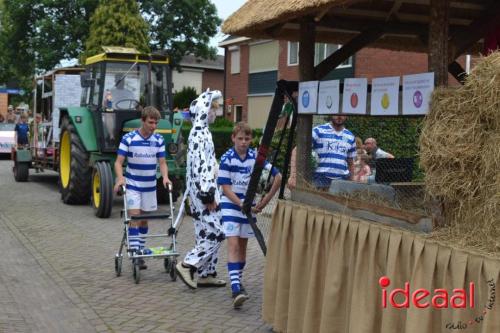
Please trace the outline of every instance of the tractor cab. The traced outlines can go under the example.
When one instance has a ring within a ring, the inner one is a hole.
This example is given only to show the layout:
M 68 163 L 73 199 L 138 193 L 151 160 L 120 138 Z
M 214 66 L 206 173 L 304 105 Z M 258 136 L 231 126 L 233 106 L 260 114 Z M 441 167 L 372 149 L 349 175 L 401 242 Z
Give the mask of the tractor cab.
M 86 59 L 86 71 L 81 74 L 81 83 L 83 88 L 82 97 L 82 106 L 86 106 L 92 112 L 97 138 L 97 145 L 102 153 L 116 152 L 122 133 L 135 129 L 127 126 L 131 120 L 140 119 L 142 107 L 153 106 L 159 110 L 162 115 L 162 120 L 172 123 L 173 114 L 171 110 L 171 75 L 168 57 L 164 55 L 151 55 L 141 54 L 134 49 L 118 47 L 104 47 L 104 53 Z M 135 120 L 134 124 L 141 124 Z M 163 127 L 159 123 L 159 128 Z

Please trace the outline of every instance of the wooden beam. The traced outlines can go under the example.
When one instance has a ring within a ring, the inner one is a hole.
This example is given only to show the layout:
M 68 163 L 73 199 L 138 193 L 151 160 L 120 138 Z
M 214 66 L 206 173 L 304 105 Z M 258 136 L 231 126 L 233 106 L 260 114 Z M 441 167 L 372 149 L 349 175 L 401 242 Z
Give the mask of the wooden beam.
M 326 76 L 330 71 L 334 69 L 358 51 L 369 44 L 377 40 L 381 36 L 383 35 L 383 31 L 371 29 L 363 32 L 355 37 L 342 47 L 338 50 L 333 53 L 316 66 L 314 76 L 316 80 L 319 80 Z
M 465 71 L 459 63 L 455 61 L 454 61 L 448 65 L 448 72 L 454 76 L 454 77 L 459 83 L 464 84 L 467 77 L 467 73 Z
M 434 73 L 435 86 L 448 86 L 448 47 L 449 7 L 449 0 L 430 0 L 430 10 L 429 14 L 430 18 L 428 45 L 428 61 L 429 71 L 435 72 Z
M 277 37 L 285 25 L 285 23 L 279 23 L 281 24 L 277 24 L 271 27 L 266 29 L 266 33 L 270 36 L 274 38 Z
M 356 8 L 336 8 L 334 13 L 338 15 L 359 18 L 357 19 L 377 18 L 383 20 L 385 20 L 387 16 L 387 12 L 382 10 L 360 9 L 354 9 Z M 403 13 L 399 12 L 398 15 L 398 20 L 403 21 L 422 23 L 428 24 L 430 21 L 429 15 L 423 15 Z M 456 25 L 469 25 L 472 20 L 466 18 L 452 17 L 450 19 L 450 23 Z
M 319 22 L 333 6 L 331 5 L 327 6 L 325 8 L 318 12 L 314 19 L 315 22 Z
M 318 21 L 317 27 L 324 27 L 336 29 L 339 29 L 356 32 L 361 32 L 360 28 L 367 30 L 373 29 L 382 31 L 389 34 L 414 35 L 419 35 L 428 30 L 428 24 L 412 23 L 404 23 L 392 21 L 385 22 L 381 20 L 361 19 L 348 19 L 344 17 L 335 16 L 333 17 L 330 16 L 319 22 Z
M 458 1 L 454 1 L 452 0 L 450 4 L 450 8 L 464 9 L 479 10 L 483 10 L 484 6 L 482 4 L 478 3 L 470 2 L 466 2 L 462 0 Z M 423 5 L 428 6 L 429 4 L 429 0 L 403 0 L 405 4 L 410 4 Z
M 313 17 L 305 17 L 300 21 L 299 44 L 299 81 L 306 81 L 314 80 L 314 70 L 315 30 L 315 23 Z M 305 181 L 311 181 L 312 171 L 310 169 L 309 156 L 311 156 L 312 119 L 312 115 L 298 115 L 297 122 L 297 128 L 296 133 L 300 133 L 297 137 L 297 156 L 296 160 L 297 180 L 299 186 Z
M 455 34 L 450 41 L 449 63 L 453 62 L 456 58 L 465 52 L 466 50 L 483 37 L 500 22 L 500 1 L 494 1 L 484 12 L 482 16 L 470 24 L 471 25 L 467 29 Z
M 397 12 L 398 12 L 402 4 L 402 1 L 404 0 L 395 0 L 393 5 L 386 18 L 386 21 L 389 21 L 393 16 L 397 16 Z

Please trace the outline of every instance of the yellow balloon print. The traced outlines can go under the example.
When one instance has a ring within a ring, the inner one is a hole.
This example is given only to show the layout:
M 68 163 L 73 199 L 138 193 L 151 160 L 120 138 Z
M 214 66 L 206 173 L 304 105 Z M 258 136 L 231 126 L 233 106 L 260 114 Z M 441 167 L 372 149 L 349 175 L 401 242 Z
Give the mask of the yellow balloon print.
M 388 108 L 390 104 L 390 100 L 388 95 L 389 94 L 385 93 L 384 94 L 382 97 L 381 102 L 381 106 L 385 109 L 387 109 Z

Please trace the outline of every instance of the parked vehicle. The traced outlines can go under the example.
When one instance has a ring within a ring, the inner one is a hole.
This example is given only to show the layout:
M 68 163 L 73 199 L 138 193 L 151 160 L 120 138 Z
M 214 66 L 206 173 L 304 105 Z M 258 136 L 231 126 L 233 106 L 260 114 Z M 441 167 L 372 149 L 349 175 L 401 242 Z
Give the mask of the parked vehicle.
M 11 154 L 13 147 L 14 149 L 15 143 L 15 124 L 5 123 L 0 123 L 0 154 Z
M 184 185 L 185 171 L 181 130 L 183 120 L 181 115 L 172 112 L 171 75 L 168 57 L 164 55 L 142 54 L 134 49 L 117 47 L 104 47 L 104 52 L 95 56 L 87 58 L 85 68 L 66 68 L 58 69 L 36 78 L 34 117 L 40 112 L 43 116 L 43 121 L 34 127 L 29 150 L 17 150 L 14 154 L 14 169 L 37 168 L 42 170 L 51 169 L 59 172 L 61 199 L 68 204 L 84 204 L 91 200 L 96 216 L 106 218 L 111 215 L 113 196 L 114 172 L 112 168 L 121 136 L 140 127 L 141 123 L 140 116 L 142 107 L 152 105 L 160 111 L 162 118 L 159 122 L 156 132 L 162 134 L 166 142 L 169 177 L 173 182 L 173 196 L 175 201 Z M 166 200 L 167 192 L 159 185 L 163 183 L 158 178 L 159 200 Z M 157 177 L 162 176 L 157 169 Z M 115 90 L 121 88 L 125 93 Z

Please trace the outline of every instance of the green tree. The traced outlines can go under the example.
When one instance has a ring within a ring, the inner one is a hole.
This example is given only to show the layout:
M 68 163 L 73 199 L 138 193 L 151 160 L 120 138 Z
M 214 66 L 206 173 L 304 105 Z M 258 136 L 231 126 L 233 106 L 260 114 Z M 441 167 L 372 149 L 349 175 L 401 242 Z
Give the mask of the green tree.
M 83 50 L 82 46 L 88 35 L 88 24 L 91 15 L 95 10 L 99 0 L 74 0 L 70 1 L 48 0 L 41 1 L 37 0 L 5 0 L 0 8 L 0 80 L 5 82 L 4 75 L 9 77 L 16 76 L 22 81 L 27 74 L 30 78 L 36 70 L 41 71 L 51 69 L 63 59 L 70 59 L 78 57 Z
M 215 59 L 217 52 L 215 48 L 209 46 L 209 42 L 210 38 L 216 35 L 218 26 L 221 24 L 221 20 L 217 15 L 217 11 L 215 5 L 208 0 L 139 0 L 141 7 L 141 11 L 148 21 L 150 25 L 150 32 L 152 43 L 151 47 L 155 51 L 162 50 L 166 50 L 174 64 L 178 64 L 184 55 L 193 54 L 197 57 L 206 59 L 210 58 Z
M 4 83 L 13 78 L 26 89 L 30 87 L 33 74 L 52 69 L 63 60 L 79 58 L 84 51 L 89 34 L 89 21 L 101 1 L 103 5 L 112 3 L 112 0 L 73 0 L 69 1 L 51 0 L 0 0 L 0 83 Z M 183 56 L 191 53 L 199 57 L 206 58 L 215 57 L 216 50 L 208 46 L 209 39 L 217 33 L 217 27 L 222 22 L 217 16 L 215 6 L 208 0 L 140 0 L 136 1 L 126 1 L 122 3 L 138 4 L 142 15 L 150 24 L 148 34 L 151 39 L 150 49 L 154 51 L 162 51 L 166 49 L 174 63 L 178 63 Z M 118 27 L 125 26 L 122 19 L 115 22 L 101 22 Z M 116 45 L 116 41 L 108 42 L 98 45 L 97 53 L 101 51 L 100 45 L 109 44 Z
M 198 95 L 195 88 L 193 87 L 183 87 L 180 91 L 176 92 L 173 98 L 174 106 L 179 108 L 182 109 L 189 107 L 191 102 L 195 99 L 196 99 Z
M 86 43 L 86 49 L 84 53 L 84 57 L 88 57 L 102 52 L 102 46 L 114 46 L 133 47 L 142 52 L 146 53 L 150 51 L 148 33 L 148 25 L 140 14 L 137 2 L 133 0 L 105 0 L 99 5 L 92 16 L 90 22 L 90 33 Z

